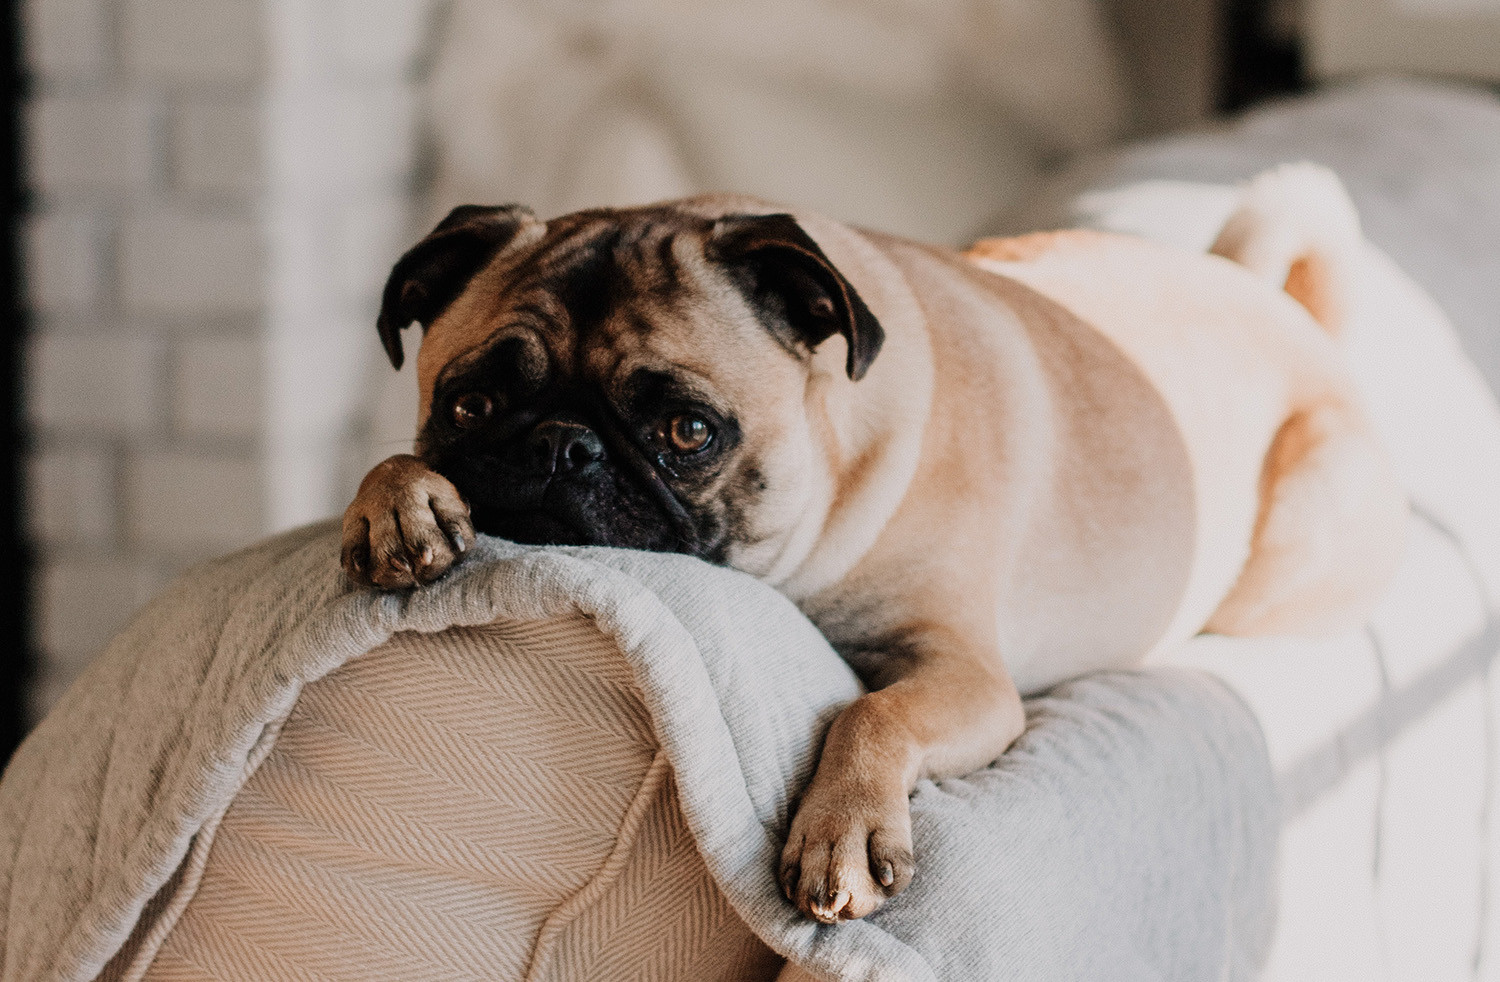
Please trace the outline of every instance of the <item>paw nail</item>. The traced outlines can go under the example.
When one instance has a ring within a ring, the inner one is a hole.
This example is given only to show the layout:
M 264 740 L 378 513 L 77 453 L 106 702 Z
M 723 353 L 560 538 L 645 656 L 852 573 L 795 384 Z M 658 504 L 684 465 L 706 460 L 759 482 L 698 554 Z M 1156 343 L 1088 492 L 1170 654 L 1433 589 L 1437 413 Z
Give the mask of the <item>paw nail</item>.
M 454 548 L 458 553 L 462 553 L 466 550 L 467 546 L 464 536 L 460 533 L 454 533 L 453 540 Z
M 397 558 L 392 558 L 389 563 L 394 569 L 405 572 L 410 572 L 410 565 L 405 559 Z
M 891 863 L 884 863 L 880 866 L 878 879 L 882 886 L 888 887 L 892 885 L 894 881 L 894 872 Z
M 832 922 L 837 919 L 837 916 L 849 902 L 850 896 L 849 891 L 839 890 L 828 903 L 813 903 L 812 912 L 815 917 L 826 922 Z
M 433 559 L 434 553 L 431 547 L 429 546 L 423 549 L 421 556 L 420 564 L 424 566 L 430 565 Z

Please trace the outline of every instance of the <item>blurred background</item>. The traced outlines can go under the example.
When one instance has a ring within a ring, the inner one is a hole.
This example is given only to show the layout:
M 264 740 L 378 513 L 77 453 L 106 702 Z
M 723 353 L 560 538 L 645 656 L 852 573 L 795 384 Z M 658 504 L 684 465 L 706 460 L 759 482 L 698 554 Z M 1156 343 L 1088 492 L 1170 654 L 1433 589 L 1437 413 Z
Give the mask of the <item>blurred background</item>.
M 588 205 L 631 203 L 713 189 L 748 191 L 910 236 L 958 244 L 982 233 L 1016 228 L 1026 202 L 1058 171 L 1131 139 L 1204 127 L 1260 101 L 1392 71 L 1491 87 L 1500 81 L 1500 0 L 323 0 L 27 0 L 4 3 L 6 74 L 3 390 L 5 583 L 11 609 L 0 643 L 0 758 L 139 606 L 185 567 L 277 530 L 340 513 L 368 464 L 408 447 L 415 411 L 413 374 L 391 372 L 372 329 L 379 289 L 395 257 L 450 206 L 522 201 L 544 216 Z

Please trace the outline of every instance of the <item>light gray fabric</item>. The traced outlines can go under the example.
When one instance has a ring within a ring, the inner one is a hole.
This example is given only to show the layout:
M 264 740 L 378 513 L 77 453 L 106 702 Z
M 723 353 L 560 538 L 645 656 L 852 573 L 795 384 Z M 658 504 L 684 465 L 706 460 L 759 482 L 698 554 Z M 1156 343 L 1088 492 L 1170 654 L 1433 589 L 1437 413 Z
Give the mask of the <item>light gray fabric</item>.
M 804 920 L 782 899 L 771 876 L 790 800 L 809 775 L 822 729 L 859 687 L 813 627 L 782 597 L 747 577 L 682 557 L 603 550 L 535 550 L 486 539 L 452 576 L 412 595 L 352 592 L 337 569 L 337 531 L 326 524 L 292 532 L 192 572 L 146 609 L 63 699 L 17 754 L 0 785 L 0 980 L 90 980 L 127 938 L 148 901 L 180 865 L 196 833 L 227 805 L 305 685 L 402 630 L 430 631 L 502 618 L 538 619 L 580 609 L 618 641 L 676 775 L 684 816 L 712 875 L 742 918 L 774 948 L 829 979 L 853 980 L 1017 978 L 1139 980 L 1249 978 L 1265 947 L 1277 813 L 1269 765 L 1259 729 L 1240 701 L 1207 675 L 1181 670 L 1115 674 L 1076 682 L 1032 703 L 1029 733 L 996 766 L 967 778 L 920 785 L 912 799 L 919 874 L 909 890 L 868 921 L 828 928 Z
M 1016 224 L 1023 228 L 1081 224 L 1138 234 L 1192 248 L 1207 248 L 1236 202 L 1230 184 L 1277 164 L 1310 159 L 1331 167 L 1351 191 L 1372 245 L 1351 268 L 1356 290 L 1342 342 L 1354 379 L 1415 506 L 1406 559 L 1361 637 L 1308 642 L 1201 638 L 1171 655 L 1174 661 L 1215 671 L 1245 697 L 1261 720 L 1278 773 L 1284 812 L 1278 899 L 1280 921 L 1264 971 L 1266 981 L 1500 979 L 1500 852 L 1500 745 L 1496 744 L 1500 641 L 1500 421 L 1492 394 L 1500 391 L 1500 98 L 1485 89 L 1379 79 L 1263 107 L 1224 127 L 1130 147 L 1065 174 Z M 1459 352 L 1454 333 L 1487 376 L 1489 390 Z
M 1096 226 L 1198 247 L 1185 216 L 1206 216 L 1210 229 L 1217 229 L 1224 213 L 1214 205 L 1231 185 L 1280 164 L 1310 159 L 1334 169 L 1355 200 L 1366 237 L 1436 301 L 1493 391 L 1500 394 L 1500 97 L 1479 88 L 1385 78 L 1338 87 L 1299 99 L 1268 105 L 1216 130 L 1151 141 L 1092 161 L 1057 179 L 1018 222 L 1028 227 Z M 1430 338 L 1427 324 L 1381 322 L 1358 326 L 1388 352 L 1421 346 L 1406 355 L 1406 371 L 1429 388 L 1418 403 L 1373 370 L 1362 349 L 1350 352 L 1355 372 L 1405 480 L 1420 520 L 1457 548 L 1477 584 L 1498 583 L 1494 503 L 1481 462 L 1493 449 L 1475 446 L 1485 432 L 1476 417 L 1494 415 L 1488 400 L 1471 400 L 1456 415 L 1451 405 L 1435 412 L 1436 387 L 1463 388 L 1458 367 L 1443 362 L 1437 374 L 1425 363 L 1446 339 Z M 1283 799 L 1293 813 L 1344 778 L 1376 745 L 1391 742 L 1413 718 L 1486 673 L 1495 653 L 1494 610 L 1486 608 L 1487 626 L 1421 687 L 1374 710 L 1363 728 L 1380 737 L 1341 735 L 1365 750 L 1355 753 L 1344 743 L 1322 746 L 1283 777 Z M 1440 460 L 1455 436 L 1474 466 L 1460 474 Z M 1403 439 L 1387 419 L 1420 420 L 1418 444 Z M 1422 477 L 1437 472 L 1448 480 L 1438 486 Z M 1479 488 L 1480 507 L 1463 507 Z
M 1337 87 L 1306 97 L 1269 104 L 1221 128 L 1151 141 L 1092 158 L 1054 181 L 1003 227 L 1016 232 L 1073 225 L 1072 206 L 1082 192 L 1163 180 L 1234 184 L 1281 163 L 1308 160 L 1326 165 L 1340 175 L 1359 211 L 1365 234 L 1440 303 L 1493 389 L 1500 393 L 1500 96 L 1479 88 L 1385 78 Z

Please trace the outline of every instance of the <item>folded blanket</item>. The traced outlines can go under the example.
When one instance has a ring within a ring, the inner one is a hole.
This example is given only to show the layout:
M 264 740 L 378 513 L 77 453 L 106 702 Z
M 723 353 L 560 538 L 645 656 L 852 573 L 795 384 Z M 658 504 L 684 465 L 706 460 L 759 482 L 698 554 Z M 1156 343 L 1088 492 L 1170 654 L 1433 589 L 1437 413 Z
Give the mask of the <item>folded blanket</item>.
M 0 980 L 92 980 L 128 943 L 133 959 L 160 941 L 193 877 L 181 875 L 274 744 L 306 687 L 401 632 L 440 632 L 448 627 L 585 615 L 616 648 L 673 775 L 683 818 L 714 884 L 744 923 L 776 951 L 823 977 L 845 980 L 1014 978 L 1143 980 L 1251 977 L 1269 936 L 1270 874 L 1277 820 L 1271 773 L 1259 729 L 1241 702 L 1211 677 L 1183 669 L 1114 674 L 1074 682 L 1030 703 L 1028 733 L 997 765 L 967 778 L 921 783 L 912 798 L 918 875 L 908 890 L 867 921 L 828 927 L 803 919 L 779 894 L 772 874 L 792 799 L 810 774 L 823 728 L 858 691 L 857 680 L 786 599 L 748 577 L 683 557 L 594 549 L 532 549 L 485 538 L 453 576 L 410 595 L 351 591 L 337 568 L 338 532 L 326 524 L 293 532 L 191 572 L 148 607 L 72 688 L 16 755 L 0 787 Z M 466 942 L 434 935 L 434 949 Z

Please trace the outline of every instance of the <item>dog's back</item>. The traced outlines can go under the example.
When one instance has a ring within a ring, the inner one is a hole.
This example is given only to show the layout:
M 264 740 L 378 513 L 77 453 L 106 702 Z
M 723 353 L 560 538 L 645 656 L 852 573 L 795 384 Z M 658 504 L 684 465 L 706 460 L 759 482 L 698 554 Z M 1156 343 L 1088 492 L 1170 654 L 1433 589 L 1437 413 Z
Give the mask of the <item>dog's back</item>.
M 1335 412 L 1341 431 L 1369 436 L 1334 339 L 1343 319 L 1346 268 L 1360 242 L 1357 218 L 1336 178 L 1320 168 L 1301 165 L 1270 171 L 1245 187 L 1241 205 L 1226 223 L 1209 254 L 1189 253 L 1128 236 L 1088 231 L 1047 233 L 978 243 L 968 255 L 985 268 L 1025 284 L 1088 321 L 1141 368 L 1167 402 L 1192 459 L 1198 541 L 1190 584 L 1165 644 L 1187 637 L 1209 624 L 1236 634 L 1289 629 L 1322 619 L 1303 609 L 1292 624 L 1281 603 L 1274 618 L 1257 603 L 1257 617 L 1220 617 L 1225 598 L 1243 607 L 1243 586 L 1256 551 L 1271 548 L 1264 539 L 1277 479 L 1294 439 L 1288 422 Z M 1347 474 L 1359 473 L 1361 513 L 1375 520 L 1370 540 L 1399 543 L 1399 495 L 1378 448 L 1371 445 Z M 1397 549 L 1381 546 L 1367 563 L 1380 577 Z M 1329 608 L 1351 606 L 1348 589 L 1321 598 Z M 1315 536 L 1327 516 L 1301 515 L 1306 536 Z M 1360 556 L 1345 555 L 1351 565 L 1360 565 Z

